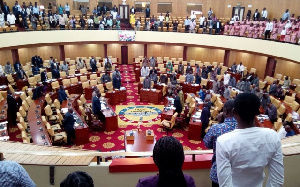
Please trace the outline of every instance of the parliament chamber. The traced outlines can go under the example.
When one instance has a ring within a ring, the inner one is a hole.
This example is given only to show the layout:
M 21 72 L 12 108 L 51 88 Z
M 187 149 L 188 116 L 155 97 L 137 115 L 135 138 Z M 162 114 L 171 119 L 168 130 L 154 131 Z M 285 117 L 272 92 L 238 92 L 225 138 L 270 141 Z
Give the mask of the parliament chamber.
M 211 73 L 199 83 L 187 82 L 187 75 L 178 73 L 174 78 L 184 94 L 184 109 L 178 117 L 175 112 L 174 102 L 169 95 L 169 85 L 159 82 L 150 84 L 149 88 L 145 87 L 141 69 L 144 67 L 144 58 L 155 57 L 157 76 L 165 75 L 169 83 L 175 72 L 179 72 L 179 66 L 183 64 L 185 73 L 188 63 L 195 74 L 197 64 L 201 67 L 221 68 L 220 73 L 215 78 L 219 81 L 224 81 L 224 74 L 229 73 L 238 82 L 242 82 L 242 74 L 230 70 L 235 61 L 238 65 L 241 61 L 244 66 L 243 75 L 257 74 L 259 79 L 258 88 L 269 90 L 274 81 L 282 85 L 287 75 L 291 81 L 291 86 L 284 91 L 285 99 L 270 96 L 270 100 L 277 110 L 278 119 L 275 123 L 291 122 L 296 135 L 281 140 L 284 159 L 284 186 L 299 186 L 297 171 L 299 160 L 299 121 L 293 119 L 294 112 L 300 114 L 299 104 L 300 100 L 300 65 L 299 46 L 292 44 L 238 37 L 230 37 L 223 35 L 208 35 L 200 34 L 136 31 L 135 41 L 119 41 L 118 31 L 110 30 L 101 31 L 93 30 L 72 30 L 56 31 L 19 32 L 0 34 L 0 64 L 4 67 L 7 61 L 12 62 L 19 61 L 28 77 L 24 79 L 17 79 L 17 73 L 0 77 L 0 133 L 0 159 L 16 161 L 24 167 L 37 186 L 57 186 L 71 172 L 79 170 L 87 172 L 94 180 L 95 186 L 135 186 L 138 179 L 156 173 L 157 169 L 151 156 L 154 145 L 160 137 L 173 136 L 183 144 L 185 159 L 182 170 L 193 177 L 197 186 L 211 186 L 209 174 L 213 152 L 205 147 L 202 138 L 202 124 L 199 116 L 205 105 L 198 92 L 204 89 L 213 90 L 213 82 Z M 210 126 L 217 122 L 217 117 L 223 110 L 224 103 L 228 100 L 221 94 L 211 93 L 210 101 L 212 104 Z M 69 108 L 73 109 L 75 135 L 74 146 L 67 145 L 67 134 L 63 128 L 64 117 Z M 18 104 L 17 125 L 11 126 L 5 122 L 8 118 L 6 98 L 8 89 Z M 100 122 L 92 111 L 92 102 L 95 87 L 100 91 L 101 110 L 106 119 L 99 129 L 93 127 Z M 42 82 L 40 74 L 33 75 L 31 60 L 36 54 L 43 59 L 43 67 L 39 72 L 46 71 L 49 80 Z M 68 72 L 60 71 L 60 78 L 53 78 L 49 61 L 52 56 L 60 66 L 66 61 L 69 67 Z M 121 74 L 121 89 L 115 89 L 112 81 L 104 82 L 102 78 L 107 74 L 111 81 L 117 68 Z M 270 120 L 265 120 L 258 116 L 255 126 L 277 130 Z M 44 86 L 45 94 L 36 99 L 31 99 L 36 89 Z M 59 90 L 62 85 L 68 96 L 67 100 L 59 102 Z M 93 72 L 90 62 L 91 57 L 95 57 L 97 69 Z M 231 87 L 229 98 L 235 98 L 239 91 Z M 84 62 L 85 68 L 77 69 L 77 63 L 80 57 Z M 105 64 L 110 58 L 112 69 L 106 72 Z M 169 129 L 163 126 L 164 121 L 171 125 Z M 171 72 L 167 71 L 169 61 L 172 65 Z

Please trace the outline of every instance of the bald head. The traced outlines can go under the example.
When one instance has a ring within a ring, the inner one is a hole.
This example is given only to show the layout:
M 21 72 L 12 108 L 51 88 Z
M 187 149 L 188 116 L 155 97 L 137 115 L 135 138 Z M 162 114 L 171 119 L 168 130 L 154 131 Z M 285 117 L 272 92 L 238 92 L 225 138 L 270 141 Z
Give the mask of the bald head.
M 223 115 L 225 118 L 229 117 L 233 117 L 234 100 L 232 99 L 230 100 L 229 100 L 224 104 Z
M 72 114 L 73 112 L 73 108 L 69 107 L 68 110 L 68 112 Z

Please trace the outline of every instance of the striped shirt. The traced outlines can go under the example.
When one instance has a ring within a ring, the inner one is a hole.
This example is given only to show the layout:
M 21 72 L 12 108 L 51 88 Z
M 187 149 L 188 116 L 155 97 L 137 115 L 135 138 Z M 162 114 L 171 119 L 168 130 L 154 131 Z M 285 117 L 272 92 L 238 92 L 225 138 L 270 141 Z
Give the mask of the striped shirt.
M 36 187 L 36 185 L 32 180 L 24 168 L 19 164 L 13 161 L 1 161 L 0 164 L 0 182 L 1 186 L 10 187 L 20 186 L 25 187 Z

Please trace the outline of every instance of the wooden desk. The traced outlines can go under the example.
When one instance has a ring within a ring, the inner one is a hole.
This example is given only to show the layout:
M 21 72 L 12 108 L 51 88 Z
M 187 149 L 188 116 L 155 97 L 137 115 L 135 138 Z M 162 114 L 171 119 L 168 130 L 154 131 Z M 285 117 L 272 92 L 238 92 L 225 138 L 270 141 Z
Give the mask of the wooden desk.
M 90 87 L 83 89 L 85 90 L 85 94 L 84 95 L 86 100 L 92 100 L 93 86 L 90 86 Z
M 106 93 L 105 97 L 108 98 L 109 98 L 109 104 L 112 105 L 116 105 L 122 102 L 125 102 L 127 98 L 127 91 L 125 90 L 113 90 L 115 91 L 110 91 L 106 92 Z
M 71 94 L 69 98 L 69 100 L 63 101 L 61 105 L 61 108 L 65 108 L 72 107 L 73 109 L 73 115 L 75 115 L 77 119 L 74 119 L 77 121 L 75 122 L 82 125 L 78 125 L 75 129 L 75 139 L 76 145 L 82 145 L 88 143 L 89 143 L 89 130 L 87 125 L 81 117 L 76 110 L 78 108 L 77 104 L 77 100 L 81 97 L 80 96 L 79 94 Z
M 200 84 L 199 86 L 195 86 L 189 83 L 181 83 L 179 84 L 183 87 L 182 88 L 183 93 L 193 93 L 197 95 L 197 94 L 201 88 Z
M 6 76 L 0 76 L 0 85 L 8 85 L 8 81 Z
M 46 104 L 45 97 L 43 96 L 36 100 L 33 100 L 33 102 L 30 106 L 28 110 L 27 118 L 29 127 L 30 127 L 30 132 L 32 139 L 33 143 L 37 145 L 47 145 L 51 146 L 52 144 L 51 139 L 48 134 L 46 127 L 42 122 L 42 121 L 41 117 L 44 112 L 44 107 Z M 50 97 L 57 97 L 57 94 L 51 94 Z
M 200 120 L 200 118 L 193 118 L 192 116 L 197 112 L 199 111 L 197 110 L 201 110 L 203 109 L 203 105 L 202 104 L 198 104 L 196 103 L 195 109 L 193 113 L 192 112 L 191 117 L 189 123 L 189 128 L 188 139 L 190 140 L 194 140 L 198 141 L 201 140 L 201 134 L 202 124 L 201 122 L 197 122 L 193 120 Z
M 162 97 L 162 92 L 163 91 L 159 90 L 154 91 L 141 89 L 140 92 L 140 101 L 153 103 L 157 104 L 162 101 L 163 95 Z
M 146 131 L 137 131 L 135 130 L 133 131 L 134 135 L 134 140 L 127 140 L 126 135 L 127 130 L 124 135 L 125 137 L 125 151 L 128 152 L 142 152 L 153 151 L 154 146 L 156 142 L 155 137 L 154 140 L 146 140 Z
M 27 79 L 25 80 L 17 80 L 17 82 L 16 82 L 18 90 L 20 90 L 21 91 L 24 86 L 29 86 L 28 80 Z
M 236 82 L 239 82 L 237 81 L 241 79 L 241 74 L 235 73 L 228 71 L 229 74 L 236 79 Z M 245 76 L 246 76 L 246 75 L 245 74 Z
M 107 104 L 107 108 L 103 109 L 102 108 L 102 112 L 106 118 L 106 127 L 105 127 L 107 132 L 114 131 L 116 131 L 118 128 L 118 117 L 114 110 L 108 105 Z M 109 103 L 108 99 L 107 102 Z

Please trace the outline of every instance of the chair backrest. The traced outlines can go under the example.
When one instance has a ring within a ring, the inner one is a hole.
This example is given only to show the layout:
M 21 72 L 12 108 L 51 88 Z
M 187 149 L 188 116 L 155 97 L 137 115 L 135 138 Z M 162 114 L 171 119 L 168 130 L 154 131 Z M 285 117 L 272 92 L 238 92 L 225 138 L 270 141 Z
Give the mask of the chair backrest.
M 97 80 L 91 80 L 90 82 L 90 86 L 96 86 L 97 84 Z
M 44 124 L 45 126 L 47 122 L 47 120 L 45 116 L 42 116 L 42 121 Z
M 90 80 L 96 80 L 97 78 L 97 74 L 91 74 L 90 76 Z
M 70 69 L 69 71 L 68 69 L 69 75 L 75 75 L 75 70 L 74 69 Z
M 53 90 L 57 88 L 59 88 L 59 82 L 57 81 L 53 82 L 51 84 Z
M 83 93 L 80 97 L 81 102 L 84 104 L 86 104 L 86 100 L 84 95 Z
M 80 70 L 81 75 L 82 74 L 87 73 L 87 69 L 85 68 L 81 69 Z
M 86 115 L 85 111 L 83 107 L 84 106 L 79 106 L 79 110 L 82 116 L 85 117 Z
M 66 72 L 64 71 L 60 71 L 62 72 L 58 72 L 60 73 L 60 77 L 62 78 L 66 78 L 67 76 Z
M 278 132 L 282 126 L 282 120 L 283 119 L 279 118 L 278 117 L 277 122 L 274 123 L 274 129 Z
M 26 99 L 26 102 L 28 103 L 29 107 L 33 101 L 32 100 L 30 96 L 29 95 Z
M 50 105 L 48 105 L 43 109 L 45 109 L 45 113 L 47 116 L 51 116 L 53 113 L 51 109 Z
M 56 108 L 56 109 L 60 109 L 61 106 L 59 100 L 57 99 L 54 100 L 54 104 Z
M 22 117 L 26 117 L 27 113 L 26 115 L 26 112 L 22 106 L 19 108 L 19 111 Z
M 274 102 L 273 105 L 277 108 L 279 108 L 281 106 L 281 102 L 279 100 L 275 99 L 274 98 Z
M 87 76 L 80 76 L 80 81 L 83 82 L 87 81 L 87 79 L 88 81 Z
M 279 116 L 284 114 L 286 109 L 287 108 L 283 105 L 280 105 L 279 109 L 278 107 L 278 114 Z
M 108 90 L 112 90 L 113 88 L 112 82 L 108 82 L 106 83 L 106 87 Z
M 52 104 L 52 99 L 51 99 L 49 94 L 46 94 L 45 97 L 45 99 L 48 104 Z
M 281 78 L 282 80 L 283 75 L 281 74 L 277 74 L 276 73 L 275 78 L 280 80 Z
M 293 100 L 291 107 L 293 110 L 293 111 L 297 111 L 299 107 L 299 106 L 298 102 L 294 101 Z
M 27 110 L 28 112 L 29 107 L 28 103 L 24 100 L 22 102 L 22 106 L 26 112 Z
M 78 107 L 79 106 L 83 106 L 82 102 L 80 101 L 82 100 L 77 100 Z
M 70 79 L 63 79 L 62 82 L 63 86 L 70 86 L 71 84 Z
M 22 124 L 18 123 L 17 124 L 18 129 L 22 132 L 23 131 L 25 131 L 24 126 L 23 128 Z
M 55 136 L 54 130 L 51 128 L 47 128 L 47 130 L 50 136 L 53 137 Z
M 177 111 L 176 114 L 175 112 L 171 119 L 170 124 L 171 122 L 170 128 L 174 128 L 173 127 L 175 124 L 177 115 L 178 115 Z
M 9 90 L 13 93 L 15 93 L 15 91 L 13 87 L 9 84 L 8 83 Z
M 24 91 L 20 96 L 20 97 L 22 101 L 26 100 L 27 95 L 26 94 Z
M 87 81 L 88 82 L 83 82 L 82 85 L 83 89 L 90 87 L 89 86 L 89 82 Z
M 70 79 L 71 83 L 71 84 L 75 84 L 78 83 L 78 79 L 79 78 L 75 77 Z

